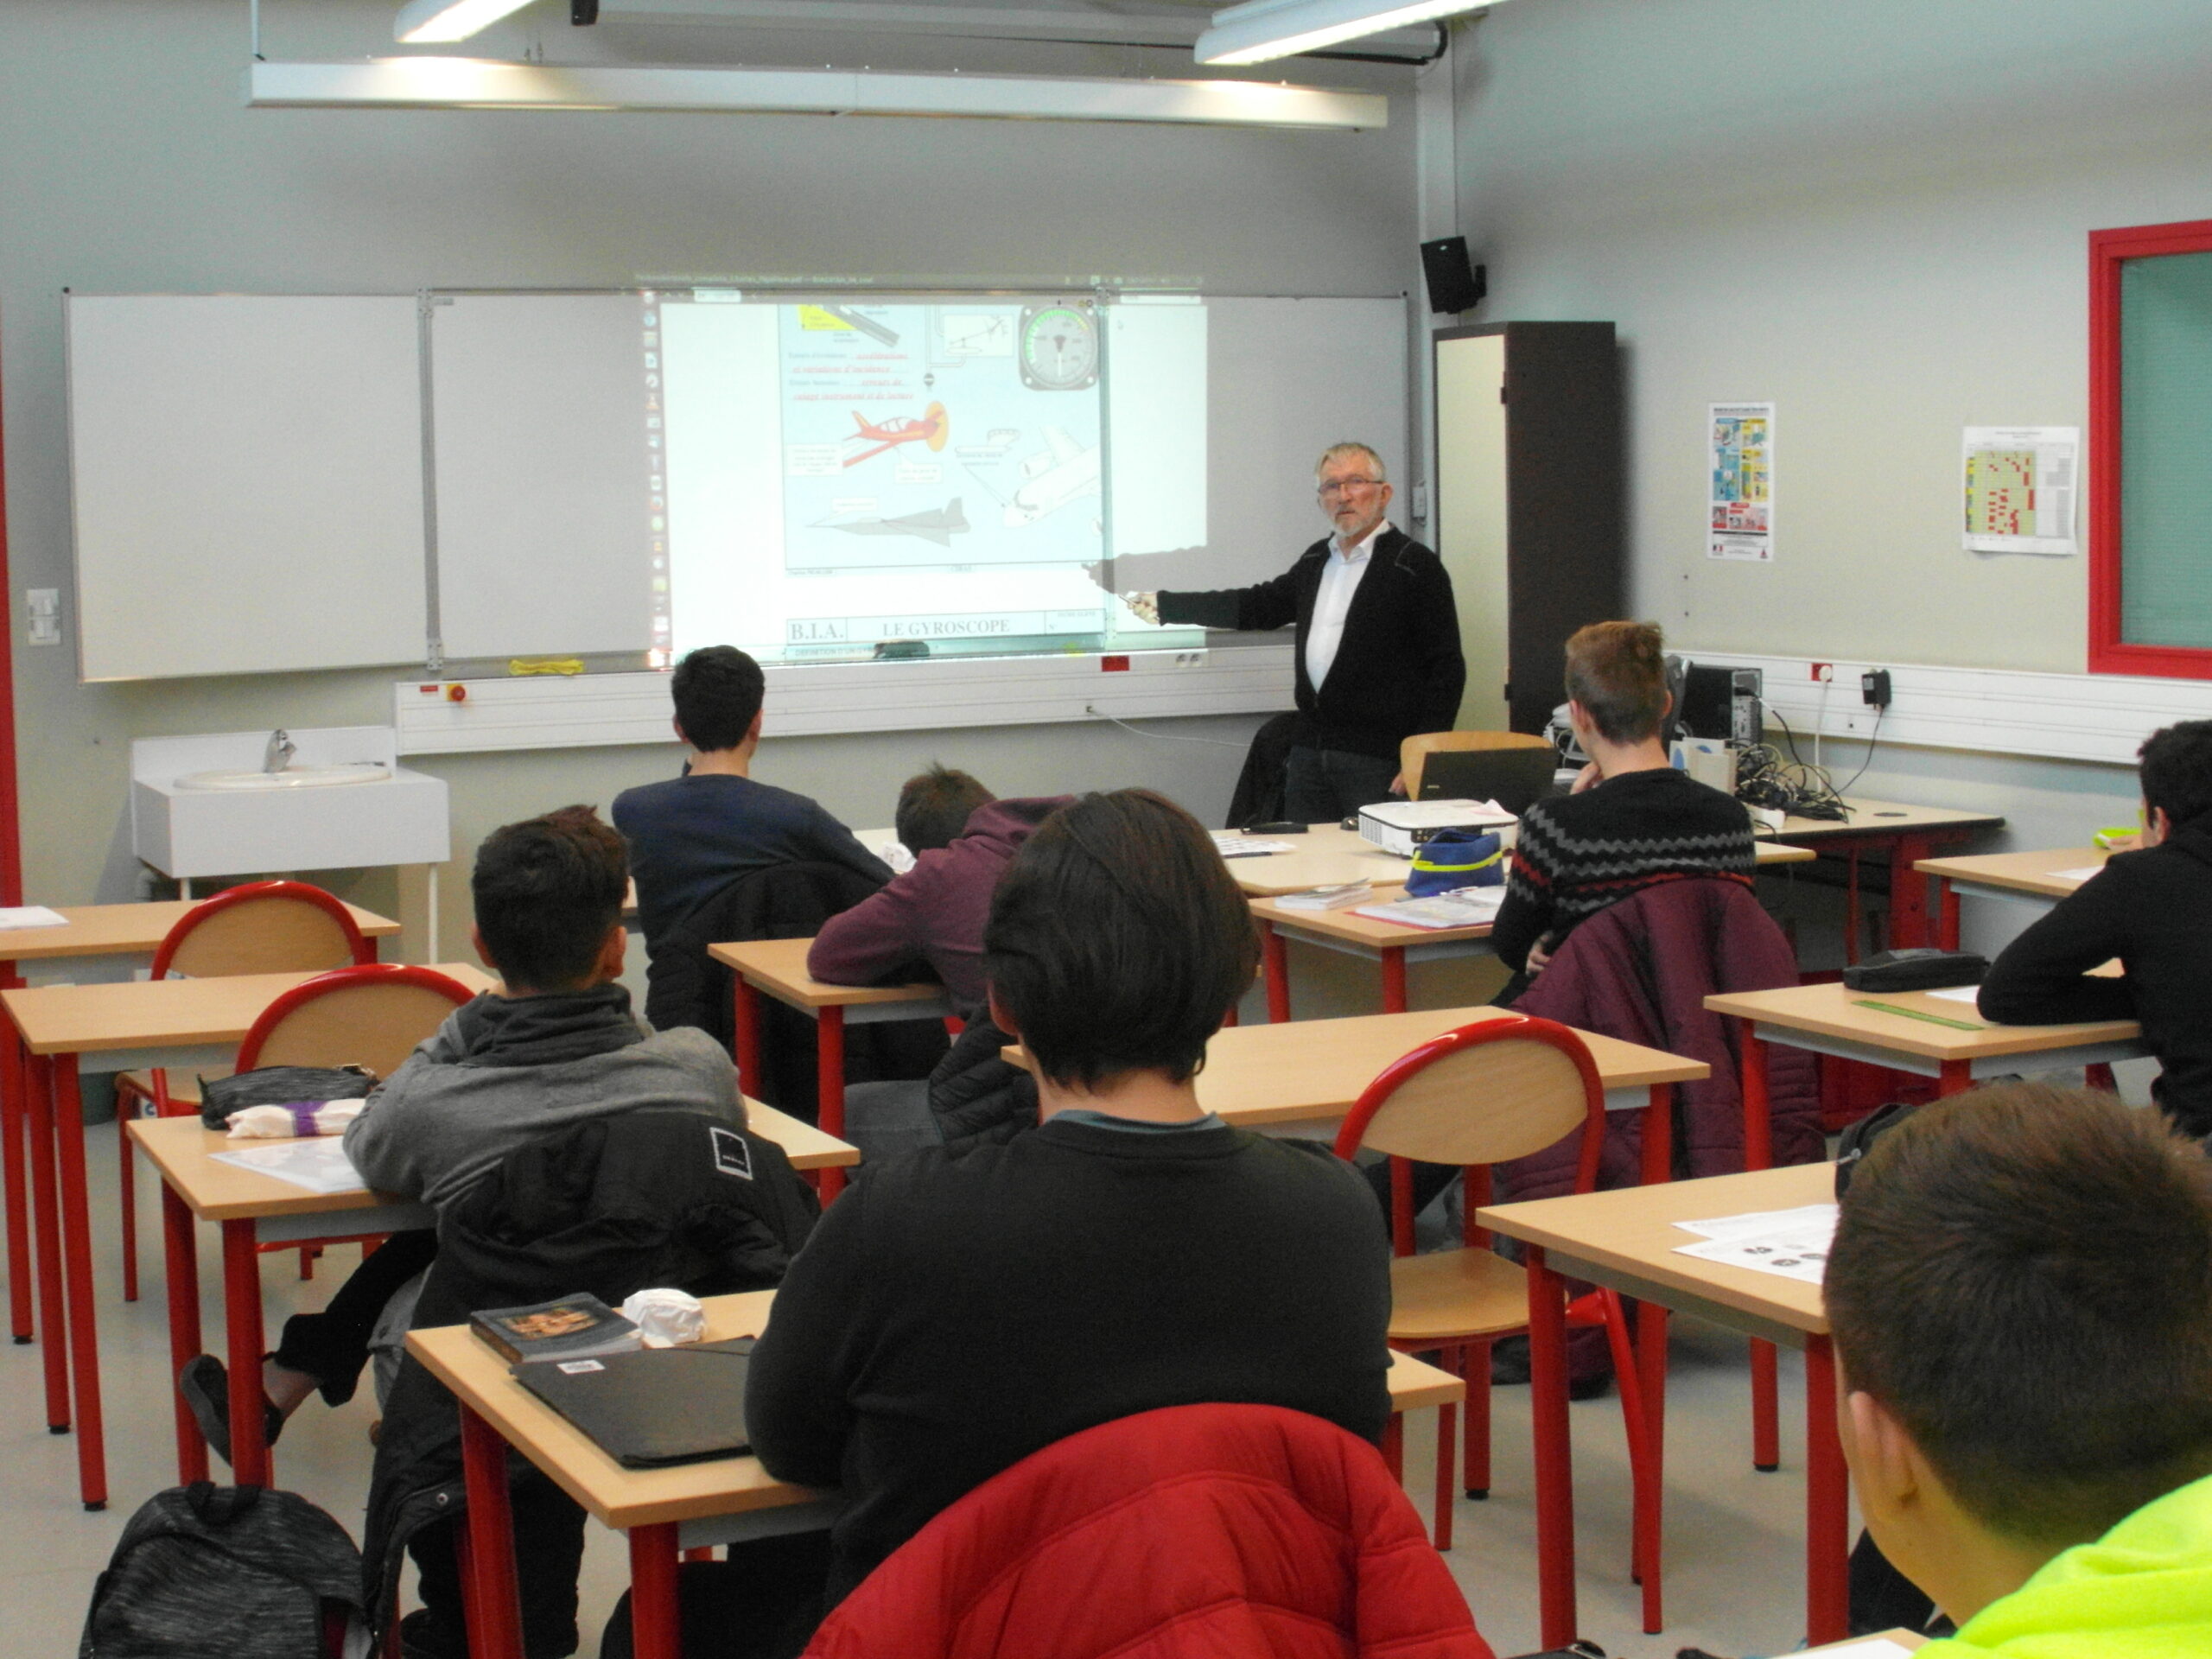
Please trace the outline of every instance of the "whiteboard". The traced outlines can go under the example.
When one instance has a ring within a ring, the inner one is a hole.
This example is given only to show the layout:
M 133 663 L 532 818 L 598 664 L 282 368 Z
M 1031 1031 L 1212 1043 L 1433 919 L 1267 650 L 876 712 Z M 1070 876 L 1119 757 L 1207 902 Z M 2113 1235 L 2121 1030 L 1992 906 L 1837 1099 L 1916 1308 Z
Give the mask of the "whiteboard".
M 640 385 L 637 295 L 602 294 L 478 294 L 438 296 L 430 311 L 439 620 L 443 654 L 451 658 L 645 652 L 651 641 L 645 429 Z
M 69 296 L 66 310 L 80 676 L 86 680 L 264 672 L 421 661 L 425 629 L 420 383 L 414 298 L 372 296 Z

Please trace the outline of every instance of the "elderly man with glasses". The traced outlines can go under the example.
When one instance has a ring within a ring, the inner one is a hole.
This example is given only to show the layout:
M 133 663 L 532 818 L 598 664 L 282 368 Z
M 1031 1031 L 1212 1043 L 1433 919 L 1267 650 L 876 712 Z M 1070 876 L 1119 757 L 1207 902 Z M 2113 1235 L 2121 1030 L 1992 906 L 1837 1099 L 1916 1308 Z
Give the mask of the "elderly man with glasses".
M 1381 457 L 1368 445 L 1346 442 L 1327 448 L 1316 465 L 1317 499 L 1333 531 L 1306 550 L 1285 574 L 1256 586 L 1227 590 L 1139 594 L 1129 596 L 1130 607 L 1148 620 L 1244 631 L 1295 626 L 1295 685 L 1299 727 L 1288 755 L 1285 782 L 1285 815 L 1301 823 L 1331 822 L 1403 790 L 1397 756 L 1405 736 L 1454 728 L 1466 676 L 1450 580 L 1436 553 L 1390 525 L 1385 514 L 1393 493 Z

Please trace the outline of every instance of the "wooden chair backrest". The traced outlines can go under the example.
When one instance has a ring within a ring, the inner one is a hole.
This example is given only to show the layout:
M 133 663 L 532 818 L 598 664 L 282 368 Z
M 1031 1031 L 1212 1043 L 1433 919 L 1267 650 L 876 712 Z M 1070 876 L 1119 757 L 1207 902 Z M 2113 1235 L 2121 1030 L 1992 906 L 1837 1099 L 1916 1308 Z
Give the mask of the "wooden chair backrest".
M 168 965 L 169 971 L 187 977 L 205 978 L 262 973 L 310 971 L 343 967 L 356 962 L 354 941 L 336 915 L 314 903 L 279 894 L 255 898 L 197 916 L 188 931 L 177 938 Z
M 289 1008 L 264 1034 L 251 1063 L 256 1066 L 291 1065 L 328 1066 L 359 1065 L 380 1078 L 386 1077 L 454 1010 L 454 997 L 433 987 L 410 982 L 364 982 L 338 987 Z
M 1495 1164 L 1522 1157 L 1550 1146 L 1585 1127 L 1588 1109 L 1582 1076 L 1571 1057 L 1545 1044 L 1524 1039 L 1503 1040 L 1446 1056 L 1406 1079 L 1390 1095 L 1367 1125 L 1360 1144 L 1375 1150 L 1426 1162 L 1463 1166 Z
M 1418 734 L 1402 740 L 1401 766 L 1408 800 L 1420 800 L 1421 775 L 1427 756 L 1436 752 L 1551 748 L 1550 741 L 1542 736 L 1509 731 L 1454 731 Z

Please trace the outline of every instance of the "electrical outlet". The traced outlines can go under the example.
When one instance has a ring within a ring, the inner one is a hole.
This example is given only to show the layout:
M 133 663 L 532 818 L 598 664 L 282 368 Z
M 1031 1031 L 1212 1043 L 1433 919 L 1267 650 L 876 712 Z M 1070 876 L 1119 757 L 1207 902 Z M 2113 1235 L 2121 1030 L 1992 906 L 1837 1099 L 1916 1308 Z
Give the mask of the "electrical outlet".
M 1832 683 L 1834 676 L 1834 664 L 1823 662 L 1815 662 L 1810 664 L 1810 678 L 1815 682 L 1824 683 Z
M 60 611 L 60 590 L 56 588 L 25 589 L 28 616 L 27 644 L 33 646 L 59 645 L 62 640 Z
M 1865 705 L 1880 710 L 1885 709 L 1891 703 L 1892 693 L 1891 674 L 1887 670 L 1873 670 L 1864 673 L 1861 677 L 1862 698 Z

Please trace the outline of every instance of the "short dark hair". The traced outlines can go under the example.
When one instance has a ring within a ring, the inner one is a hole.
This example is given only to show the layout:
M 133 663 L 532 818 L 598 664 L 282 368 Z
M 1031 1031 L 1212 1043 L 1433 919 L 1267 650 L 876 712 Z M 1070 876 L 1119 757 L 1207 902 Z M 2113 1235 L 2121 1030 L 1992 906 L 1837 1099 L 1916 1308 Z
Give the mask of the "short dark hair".
M 1573 635 L 1566 645 L 1565 686 L 1569 699 L 1581 703 L 1599 733 L 1611 743 L 1637 742 L 1656 734 L 1668 708 L 1662 635 L 1656 623 L 1616 620 L 1587 625 Z
M 589 981 L 599 950 L 620 918 L 629 874 L 624 839 L 588 806 L 575 805 L 495 830 L 479 847 L 472 877 L 475 920 L 487 953 L 507 984 L 541 991 L 579 988 Z
M 671 686 L 677 723 L 689 744 L 702 752 L 729 750 L 741 746 L 763 704 L 766 678 L 759 664 L 748 653 L 730 645 L 696 648 L 674 667 Z
M 2037 1547 L 2063 1547 L 2099 1537 L 2138 1508 L 2212 1471 L 2212 1161 L 2152 1110 L 2131 1109 L 2107 1092 L 2011 1082 L 1929 1105 L 1878 1139 L 1850 1182 L 1824 1281 L 1827 1315 L 1845 1376 L 1896 1415 L 1965 1510 L 1995 1533 Z
M 898 841 L 912 853 L 944 847 L 962 834 L 971 812 L 997 798 L 981 782 L 966 772 L 947 768 L 933 760 L 926 770 L 909 779 L 901 788 L 893 815 Z
M 2180 721 L 2155 732 L 2139 749 L 2140 787 L 2147 808 L 2164 810 L 2176 829 L 2212 812 L 2212 719 Z
M 1181 1083 L 1198 1071 L 1208 1040 L 1255 976 L 1258 947 L 1249 907 L 1205 830 L 1185 810 L 1152 791 L 1135 789 L 1085 795 L 1047 818 L 1019 850 L 996 888 L 984 938 L 985 968 L 993 989 L 1016 1023 L 1041 1075 L 1063 1085 L 1089 1088 L 1127 1072 L 1156 1069 Z

